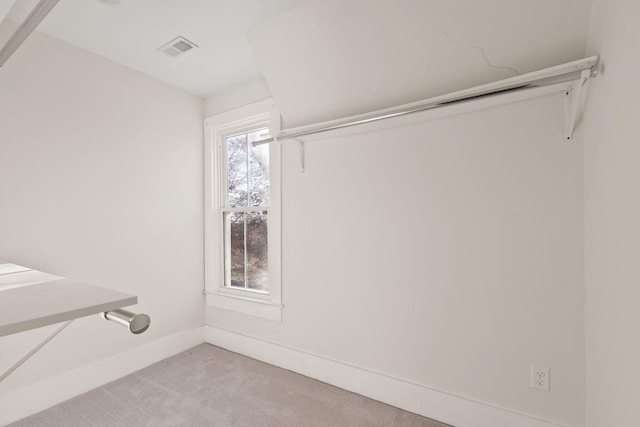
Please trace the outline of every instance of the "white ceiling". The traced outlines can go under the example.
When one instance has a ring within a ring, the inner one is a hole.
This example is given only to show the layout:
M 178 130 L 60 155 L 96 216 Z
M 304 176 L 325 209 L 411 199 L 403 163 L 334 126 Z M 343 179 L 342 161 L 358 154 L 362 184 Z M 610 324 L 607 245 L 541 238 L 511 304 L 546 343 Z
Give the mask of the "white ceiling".
M 285 11 L 301 0 L 61 0 L 37 29 L 49 35 L 203 97 L 207 97 L 228 88 L 260 77 L 260 72 L 256 66 L 245 33 L 256 25 Z M 155 50 L 177 36 L 184 36 L 200 47 L 175 59 Z M 7 16 L 17 22 L 22 21 L 36 2 L 35 0 L 17 0 Z

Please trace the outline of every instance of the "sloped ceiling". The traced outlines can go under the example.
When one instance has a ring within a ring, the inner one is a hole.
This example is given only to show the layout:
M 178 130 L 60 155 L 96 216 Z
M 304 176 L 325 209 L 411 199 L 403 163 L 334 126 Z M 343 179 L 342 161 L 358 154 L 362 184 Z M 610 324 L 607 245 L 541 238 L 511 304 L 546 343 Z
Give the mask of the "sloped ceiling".
M 584 57 L 590 6 L 590 1 L 580 0 L 457 0 L 343 0 L 337 1 L 307 0 L 251 29 L 248 36 L 255 58 L 280 109 L 287 127 L 293 127 L 362 113 L 427 98 L 555 65 Z

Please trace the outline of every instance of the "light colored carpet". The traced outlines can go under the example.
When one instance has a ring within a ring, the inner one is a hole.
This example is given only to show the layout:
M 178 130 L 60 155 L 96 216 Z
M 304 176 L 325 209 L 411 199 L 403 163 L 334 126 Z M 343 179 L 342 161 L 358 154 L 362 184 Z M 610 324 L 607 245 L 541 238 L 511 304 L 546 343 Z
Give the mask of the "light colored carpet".
M 446 425 L 346 391 L 292 372 L 278 368 L 208 344 L 203 344 L 15 423 L 10 426 L 82 427 L 89 426 L 154 426 L 178 426 L 323 427 L 327 426 L 446 427 Z

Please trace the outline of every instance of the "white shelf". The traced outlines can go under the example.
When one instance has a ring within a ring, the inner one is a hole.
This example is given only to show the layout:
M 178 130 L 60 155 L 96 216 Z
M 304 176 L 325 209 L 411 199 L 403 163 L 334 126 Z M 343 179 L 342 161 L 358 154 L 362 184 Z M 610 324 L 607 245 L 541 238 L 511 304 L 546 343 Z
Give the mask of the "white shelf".
M 0 275 L 0 337 L 41 327 L 121 308 L 136 304 L 138 300 L 136 296 L 123 293 L 99 287 L 76 282 L 19 266 L 0 262 L 0 266 L 5 273 Z M 8 271 L 12 269 L 16 272 Z

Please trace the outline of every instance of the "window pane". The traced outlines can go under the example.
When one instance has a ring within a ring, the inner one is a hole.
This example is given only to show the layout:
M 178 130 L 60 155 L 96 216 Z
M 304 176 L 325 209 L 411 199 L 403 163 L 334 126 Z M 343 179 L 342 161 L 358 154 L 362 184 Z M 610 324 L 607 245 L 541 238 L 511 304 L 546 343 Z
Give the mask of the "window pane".
M 228 205 L 232 207 L 241 206 L 247 206 L 247 200 L 249 191 L 248 170 L 247 134 L 240 135 L 227 138 L 227 160 L 228 164 L 227 171 Z
M 235 287 L 246 288 L 245 271 L 245 213 L 240 212 L 224 213 L 225 229 L 225 285 Z
M 247 254 L 247 288 L 266 291 L 268 290 L 268 264 L 267 239 L 268 235 L 267 228 L 267 212 L 250 212 L 246 214 L 246 234 L 247 242 L 246 246 Z
M 268 133 L 268 129 L 262 129 L 247 134 L 247 138 L 249 155 L 249 168 L 248 172 L 249 192 L 249 199 L 248 201 L 250 206 L 267 206 L 270 204 L 269 191 L 270 187 L 269 170 L 269 150 L 268 145 L 262 145 L 254 148 L 251 143 Z

